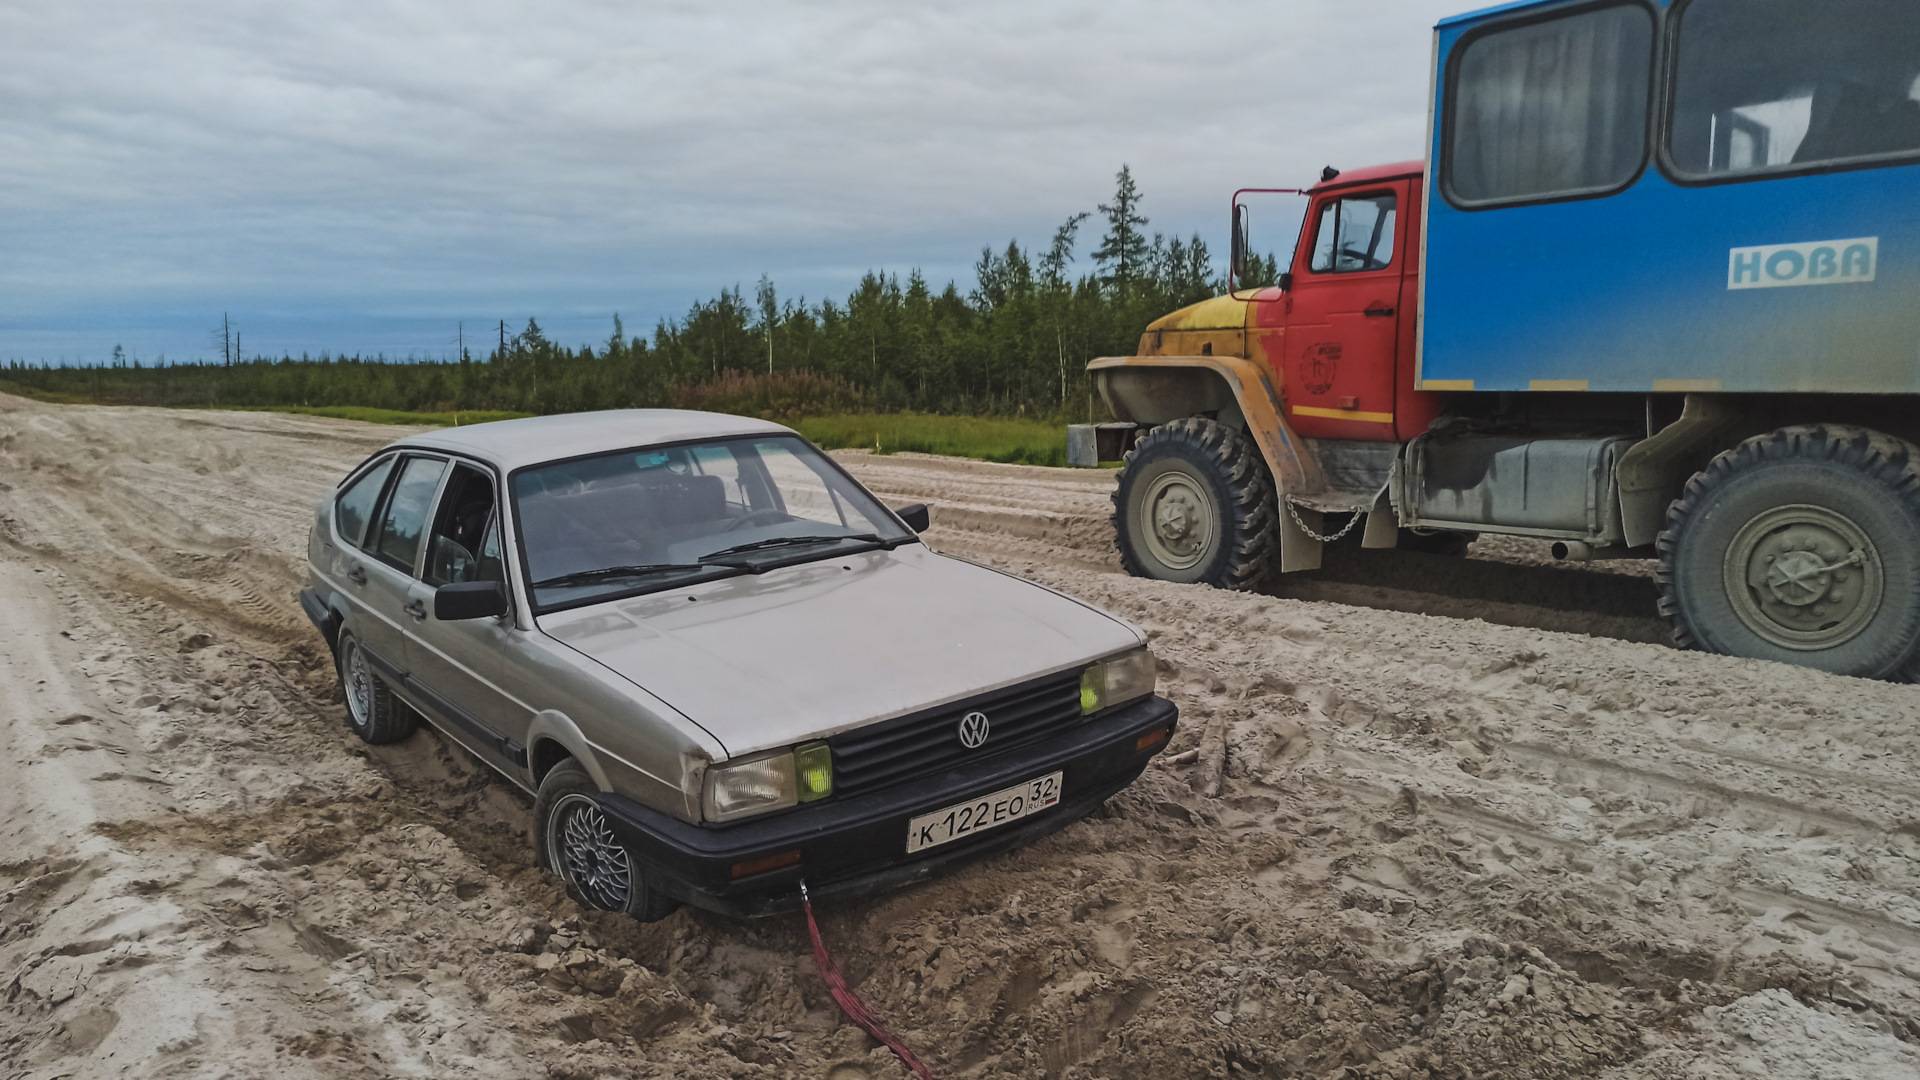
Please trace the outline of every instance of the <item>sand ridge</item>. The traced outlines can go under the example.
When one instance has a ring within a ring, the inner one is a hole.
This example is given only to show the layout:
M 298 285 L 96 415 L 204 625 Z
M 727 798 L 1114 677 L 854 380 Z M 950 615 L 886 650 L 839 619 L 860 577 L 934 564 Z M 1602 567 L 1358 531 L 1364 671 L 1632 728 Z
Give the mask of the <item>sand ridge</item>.
M 1676 650 L 1662 644 L 1638 567 L 1546 568 L 1534 550 L 1480 541 L 1469 560 L 1357 551 L 1330 558 L 1327 572 L 1239 595 L 1120 576 L 1105 519 L 1113 475 L 847 452 L 836 456 L 889 500 L 934 503 L 930 544 L 1100 604 L 1148 630 L 1184 722 L 1170 753 L 1196 749 L 1211 726 L 1230 748 L 1218 798 L 1193 792 L 1194 765 L 1163 762 L 1084 823 L 919 888 L 823 909 L 823 928 L 852 984 L 944 1077 L 1525 1077 L 1920 1076 L 1920 755 L 1920 690 Z M 296 605 L 312 509 L 348 467 L 405 430 L 283 415 L 57 406 L 0 398 L 0 1078 L 181 1076 L 896 1077 L 905 1072 L 837 1014 L 811 967 L 798 917 L 739 922 L 686 911 L 649 927 L 575 908 L 530 860 L 527 798 L 429 730 L 398 747 L 366 748 L 347 733 L 327 652 Z

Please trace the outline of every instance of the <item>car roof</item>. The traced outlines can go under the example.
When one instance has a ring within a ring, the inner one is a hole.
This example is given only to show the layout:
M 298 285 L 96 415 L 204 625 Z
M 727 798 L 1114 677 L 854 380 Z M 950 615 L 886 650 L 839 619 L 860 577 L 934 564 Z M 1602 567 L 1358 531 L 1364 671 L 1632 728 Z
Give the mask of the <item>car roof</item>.
M 509 471 L 536 464 L 643 446 L 702 439 L 765 434 L 792 434 L 791 429 L 775 423 L 733 415 L 673 409 L 627 409 L 563 414 L 499 421 L 434 430 L 402 438 L 389 447 L 447 450 L 474 456 Z

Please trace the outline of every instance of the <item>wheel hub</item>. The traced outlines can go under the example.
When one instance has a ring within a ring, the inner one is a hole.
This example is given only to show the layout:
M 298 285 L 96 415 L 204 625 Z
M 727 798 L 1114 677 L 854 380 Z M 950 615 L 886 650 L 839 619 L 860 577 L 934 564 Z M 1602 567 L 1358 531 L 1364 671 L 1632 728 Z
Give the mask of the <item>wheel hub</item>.
M 1200 480 L 1175 471 L 1155 478 L 1146 491 L 1144 502 L 1147 519 L 1145 532 L 1148 548 L 1156 559 L 1175 571 L 1189 569 L 1210 556 L 1214 540 L 1214 501 Z
M 1883 587 L 1878 559 L 1863 529 L 1844 515 L 1823 506 L 1798 505 L 1775 508 L 1753 519 L 1737 533 L 1727 553 L 1728 587 L 1737 613 L 1750 629 L 1776 644 L 1799 650 L 1830 649 L 1861 634 L 1879 608 Z
M 1182 491 L 1167 493 L 1156 508 L 1156 526 L 1162 539 L 1170 543 L 1182 540 L 1192 531 L 1194 516 L 1189 492 Z
M 631 883 L 631 868 L 626 849 L 613 834 L 598 806 L 584 796 L 570 796 L 553 813 L 559 824 L 559 859 L 563 873 L 590 902 L 605 910 L 617 911 L 626 909 Z
M 366 661 L 356 643 L 350 649 L 346 666 L 346 682 L 345 691 L 350 711 L 355 722 L 364 727 L 372 713 L 372 677 Z

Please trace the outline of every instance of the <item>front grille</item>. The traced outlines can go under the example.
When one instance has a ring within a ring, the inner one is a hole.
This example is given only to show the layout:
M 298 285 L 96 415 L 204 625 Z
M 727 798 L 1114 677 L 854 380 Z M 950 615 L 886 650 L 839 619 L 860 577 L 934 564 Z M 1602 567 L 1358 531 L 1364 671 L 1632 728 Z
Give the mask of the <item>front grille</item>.
M 1016 748 L 1061 731 L 1082 719 L 1079 697 L 1080 672 L 1075 669 L 969 699 L 842 733 L 828 739 L 833 755 L 835 794 L 852 795 L 930 774 L 952 766 Z M 988 716 L 990 729 L 987 741 L 976 749 L 968 749 L 959 736 L 960 719 L 976 710 Z

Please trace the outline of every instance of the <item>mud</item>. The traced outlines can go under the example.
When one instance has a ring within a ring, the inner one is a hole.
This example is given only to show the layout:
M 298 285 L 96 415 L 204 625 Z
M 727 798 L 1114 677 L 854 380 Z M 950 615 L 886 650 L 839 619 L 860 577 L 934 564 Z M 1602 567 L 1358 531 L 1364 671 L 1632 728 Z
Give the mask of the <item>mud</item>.
M 1662 643 L 1643 566 L 1555 567 L 1535 548 L 1481 540 L 1467 559 L 1336 551 L 1322 573 L 1242 595 L 1120 576 L 1104 522 L 1112 475 L 846 453 L 841 460 L 889 499 L 935 504 L 930 543 L 1105 606 L 1149 630 L 1184 720 L 1170 758 L 1218 728 L 1230 751 L 1219 797 L 1194 794 L 1195 765 L 1163 762 L 1091 817 L 1043 841 L 921 887 L 822 910 L 823 928 L 851 982 L 944 1076 L 967 1077 L 1884 1077 L 1920 1076 L 1920 767 L 1915 766 L 1920 690 L 1675 650 Z M 51 406 L 0 398 L 0 1077 L 190 1076 L 903 1077 L 904 1069 L 838 1015 L 809 963 L 803 923 L 791 916 L 743 922 L 684 911 L 649 927 L 575 908 L 529 859 L 527 798 L 429 730 L 396 747 L 366 748 L 347 733 L 328 654 L 296 605 L 311 509 L 346 468 L 401 431 L 295 416 Z

